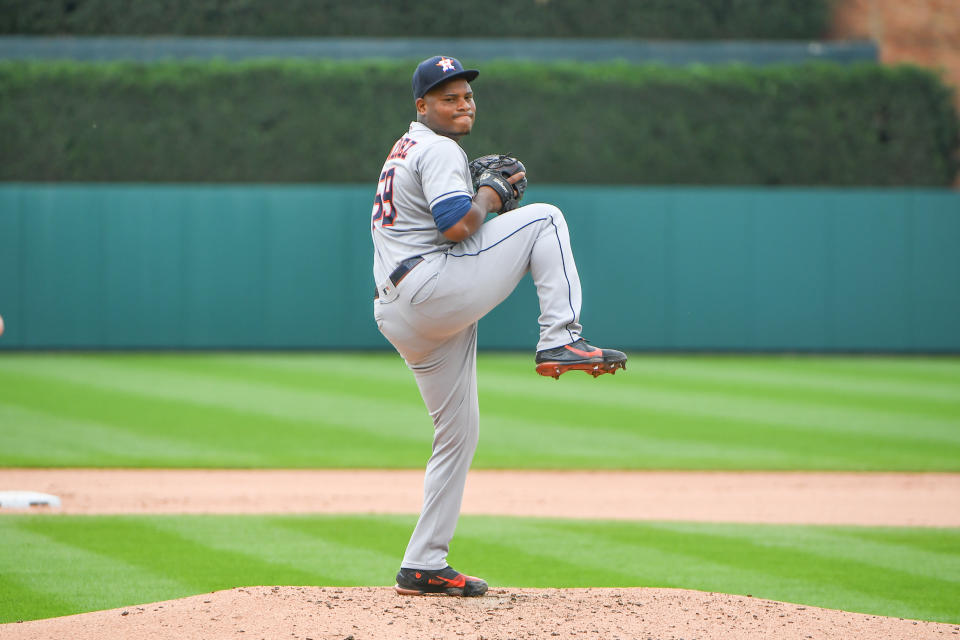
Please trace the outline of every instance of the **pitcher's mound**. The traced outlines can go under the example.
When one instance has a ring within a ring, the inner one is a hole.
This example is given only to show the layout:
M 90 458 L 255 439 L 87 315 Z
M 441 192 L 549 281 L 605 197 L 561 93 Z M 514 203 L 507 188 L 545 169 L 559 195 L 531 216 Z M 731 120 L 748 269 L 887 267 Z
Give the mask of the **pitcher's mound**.
M 396 595 L 391 587 L 248 587 L 156 603 L 44 620 L 0 625 L 0 636 L 7 639 L 69 638 L 73 640 L 115 639 L 188 640 L 244 639 L 341 640 L 516 639 L 589 638 L 609 640 L 705 638 L 776 640 L 783 639 L 886 638 L 910 639 L 956 637 L 959 626 L 851 613 L 739 596 L 672 589 L 631 588 L 545 589 L 495 588 L 482 598 L 456 598 L 444 596 L 407 597 Z

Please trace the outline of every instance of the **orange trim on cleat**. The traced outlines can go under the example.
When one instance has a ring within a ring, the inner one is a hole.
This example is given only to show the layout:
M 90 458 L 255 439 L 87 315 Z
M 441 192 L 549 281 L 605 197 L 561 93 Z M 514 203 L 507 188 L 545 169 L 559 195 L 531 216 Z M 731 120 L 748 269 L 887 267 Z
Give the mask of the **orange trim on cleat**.
M 481 579 L 463 574 L 448 566 L 440 570 L 415 570 L 402 568 L 398 573 L 395 589 L 398 594 L 415 596 L 433 594 L 468 597 L 481 596 L 485 594 L 488 588 L 487 583 Z
M 594 351 L 590 352 L 584 351 L 571 346 L 566 344 L 564 348 L 580 356 L 587 358 L 602 357 L 603 354 L 601 349 L 597 348 L 594 348 Z
M 459 574 L 455 579 L 451 579 L 440 576 L 432 577 L 428 579 L 428 584 L 437 586 L 458 587 L 463 588 L 466 583 L 466 578 L 463 574 Z

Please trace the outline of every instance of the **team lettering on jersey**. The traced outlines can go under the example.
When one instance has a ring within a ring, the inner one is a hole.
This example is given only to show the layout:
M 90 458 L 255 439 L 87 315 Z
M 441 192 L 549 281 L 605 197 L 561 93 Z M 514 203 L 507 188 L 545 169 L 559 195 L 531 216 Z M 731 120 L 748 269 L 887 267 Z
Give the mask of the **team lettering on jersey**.
M 407 137 L 403 137 L 396 142 L 386 160 L 401 159 L 405 159 L 411 148 L 417 144 L 417 142 Z

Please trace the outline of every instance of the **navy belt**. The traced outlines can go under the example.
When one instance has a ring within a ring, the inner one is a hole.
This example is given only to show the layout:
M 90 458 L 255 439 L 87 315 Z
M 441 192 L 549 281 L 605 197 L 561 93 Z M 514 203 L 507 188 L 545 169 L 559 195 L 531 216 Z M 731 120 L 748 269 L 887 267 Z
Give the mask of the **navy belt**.
M 390 274 L 389 279 L 395 287 L 399 284 L 406 275 L 417 265 L 425 259 L 421 256 L 415 256 L 401 262 L 399 266 Z M 379 292 L 375 286 L 375 294 L 374 299 L 379 299 Z

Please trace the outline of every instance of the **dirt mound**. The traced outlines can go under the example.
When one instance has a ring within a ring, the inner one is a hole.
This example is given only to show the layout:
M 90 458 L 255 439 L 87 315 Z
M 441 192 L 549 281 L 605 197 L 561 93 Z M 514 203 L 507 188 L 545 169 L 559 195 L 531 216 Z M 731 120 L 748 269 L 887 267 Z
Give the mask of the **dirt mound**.
M 0 625 L 0 636 L 8 640 L 70 639 L 75 640 L 125 639 L 178 640 L 260 639 L 323 640 L 426 639 L 439 638 L 486 640 L 533 638 L 674 639 L 706 638 L 783 640 L 876 638 L 919 639 L 957 637 L 960 626 L 858 614 L 745 597 L 672 589 L 627 588 L 605 589 L 493 589 L 484 598 L 416 597 L 397 596 L 390 587 L 248 587 L 157 603 L 36 621 Z

